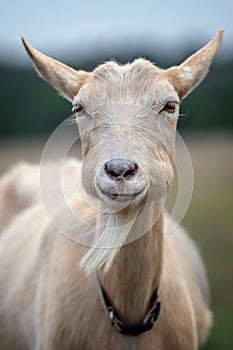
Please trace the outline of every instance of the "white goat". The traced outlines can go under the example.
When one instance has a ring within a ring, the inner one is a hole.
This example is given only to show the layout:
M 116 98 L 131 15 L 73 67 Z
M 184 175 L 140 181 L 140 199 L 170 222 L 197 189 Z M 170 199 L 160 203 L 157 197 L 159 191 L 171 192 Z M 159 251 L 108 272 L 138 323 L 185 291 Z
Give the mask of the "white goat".
M 171 235 L 166 235 L 166 219 L 163 214 L 163 197 L 173 178 L 172 160 L 174 153 L 175 134 L 180 102 L 189 92 L 203 80 L 220 46 L 223 31 L 220 31 L 213 40 L 179 66 L 163 70 L 143 59 L 139 59 L 130 64 L 125 65 L 109 62 L 99 66 L 91 73 L 75 70 L 40 53 L 23 40 L 26 49 L 39 75 L 73 103 L 82 140 L 83 164 L 66 162 L 66 176 L 64 181 L 72 198 L 72 207 L 78 217 L 86 218 L 95 227 L 93 246 L 89 249 L 72 241 L 60 233 L 50 221 L 39 198 L 39 167 L 24 164 L 4 176 L 0 186 L 1 225 L 2 229 L 0 245 L 0 342 L 2 350 L 34 349 L 38 350 L 91 349 L 195 350 L 205 339 L 211 324 L 211 313 L 208 307 L 208 289 L 203 266 L 196 248 L 181 227 Z M 88 195 L 100 202 L 103 211 L 98 214 L 86 204 L 81 195 L 71 189 L 77 171 L 81 171 L 82 185 Z M 72 228 L 84 236 L 89 234 L 90 226 L 84 222 L 69 221 L 61 208 L 57 215 L 65 224 L 68 230 Z

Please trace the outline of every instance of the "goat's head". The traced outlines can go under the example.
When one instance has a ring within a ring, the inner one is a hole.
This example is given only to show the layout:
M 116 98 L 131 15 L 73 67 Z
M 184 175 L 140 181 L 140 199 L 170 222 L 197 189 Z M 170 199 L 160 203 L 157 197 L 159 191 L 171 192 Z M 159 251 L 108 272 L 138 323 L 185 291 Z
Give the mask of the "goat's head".
M 191 90 L 203 80 L 213 59 L 217 52 L 221 42 L 223 31 L 220 31 L 213 40 L 179 66 L 163 70 L 155 66 L 147 60 L 139 59 L 130 64 L 120 65 L 114 62 L 110 62 L 100 65 L 91 73 L 75 70 L 40 53 L 23 40 L 25 46 L 40 76 L 60 92 L 63 96 L 72 101 L 82 141 L 83 165 L 83 185 L 87 193 L 102 200 L 108 206 L 123 204 L 134 207 L 149 195 L 150 198 L 156 198 L 162 195 L 171 183 L 173 175 L 172 162 L 176 127 L 179 111 L 180 102 Z

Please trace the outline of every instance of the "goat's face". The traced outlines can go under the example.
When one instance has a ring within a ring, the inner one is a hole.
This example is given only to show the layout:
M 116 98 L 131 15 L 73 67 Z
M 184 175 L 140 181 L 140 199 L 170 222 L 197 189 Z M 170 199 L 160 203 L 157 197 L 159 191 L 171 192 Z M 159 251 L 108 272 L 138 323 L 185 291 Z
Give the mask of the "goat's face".
M 160 197 L 171 183 L 173 173 L 171 160 L 173 155 L 175 133 L 179 107 L 179 98 L 173 86 L 163 75 L 163 71 L 147 61 L 140 59 L 129 65 L 121 66 L 113 62 L 107 63 L 98 67 L 94 72 L 92 76 L 75 97 L 73 103 L 82 141 L 83 159 L 83 166 L 82 183 L 88 194 L 99 198 L 109 205 L 122 203 L 133 206 L 139 203 L 147 194 L 151 198 Z
M 112 62 L 100 66 L 92 73 L 75 70 L 42 54 L 33 48 L 23 39 L 24 44 L 39 74 L 64 96 L 72 102 L 77 114 L 77 121 L 80 129 L 83 151 L 83 185 L 87 193 L 102 200 L 108 205 L 125 202 L 131 205 L 136 205 L 148 195 L 151 198 L 156 198 L 162 195 L 171 182 L 173 173 L 172 168 L 172 160 L 176 125 L 178 116 L 179 102 L 196 86 L 204 79 L 209 67 L 219 48 L 223 33 L 222 29 L 207 45 L 184 61 L 181 65 L 164 70 L 159 69 L 147 61 L 140 59 L 129 65 L 121 66 Z

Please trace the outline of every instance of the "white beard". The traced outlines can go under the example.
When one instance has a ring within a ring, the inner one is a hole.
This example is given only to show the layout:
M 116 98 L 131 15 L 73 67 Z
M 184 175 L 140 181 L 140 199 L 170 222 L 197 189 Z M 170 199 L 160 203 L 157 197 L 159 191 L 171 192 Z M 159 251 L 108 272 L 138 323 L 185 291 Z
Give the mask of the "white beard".
M 98 228 L 98 219 L 97 222 L 97 228 L 95 234 L 94 241 L 92 245 L 88 250 L 83 257 L 80 262 L 80 267 L 85 270 L 86 274 L 88 275 L 94 272 L 94 271 L 103 267 L 104 273 L 107 273 L 110 267 L 119 251 L 121 247 L 126 241 L 128 235 L 137 217 L 138 212 L 133 211 L 129 211 L 126 215 L 120 213 L 108 214 L 106 223 L 104 228 Z

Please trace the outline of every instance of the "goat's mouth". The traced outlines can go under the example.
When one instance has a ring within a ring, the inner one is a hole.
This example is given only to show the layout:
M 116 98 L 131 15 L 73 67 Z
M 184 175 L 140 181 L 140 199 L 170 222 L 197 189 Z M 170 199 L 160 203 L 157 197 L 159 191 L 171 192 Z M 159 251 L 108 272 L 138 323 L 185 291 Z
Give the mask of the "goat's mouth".
M 106 199 L 112 201 L 116 203 L 131 202 L 142 196 L 143 193 L 146 192 L 145 189 L 132 193 L 120 193 L 108 191 L 103 189 L 98 186 L 98 191 L 103 199 Z

